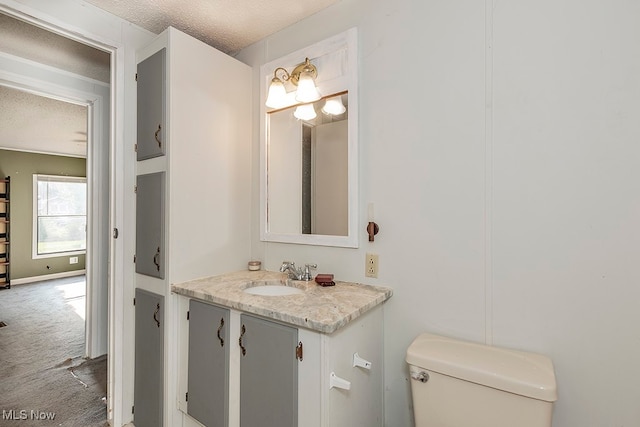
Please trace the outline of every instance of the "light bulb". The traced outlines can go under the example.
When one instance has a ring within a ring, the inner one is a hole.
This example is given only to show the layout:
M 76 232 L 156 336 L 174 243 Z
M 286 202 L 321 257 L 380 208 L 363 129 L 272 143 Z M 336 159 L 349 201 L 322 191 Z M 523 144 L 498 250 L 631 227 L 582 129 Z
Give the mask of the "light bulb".
M 322 112 L 329 115 L 339 115 L 343 114 L 346 110 L 345 106 L 342 103 L 341 96 L 336 96 L 326 100 L 325 104 L 322 109 Z
M 294 117 L 301 120 L 311 120 L 317 117 L 313 104 L 304 104 L 298 106 L 294 112 Z
M 272 108 L 281 108 L 286 106 L 286 90 L 282 81 L 278 77 L 274 77 L 269 87 L 267 99 L 265 103 L 266 106 Z
M 296 93 L 295 99 L 299 102 L 307 103 L 312 102 L 319 100 L 321 96 L 315 84 L 313 77 L 311 73 L 307 71 L 303 71 L 300 75 L 298 82 L 298 87 Z

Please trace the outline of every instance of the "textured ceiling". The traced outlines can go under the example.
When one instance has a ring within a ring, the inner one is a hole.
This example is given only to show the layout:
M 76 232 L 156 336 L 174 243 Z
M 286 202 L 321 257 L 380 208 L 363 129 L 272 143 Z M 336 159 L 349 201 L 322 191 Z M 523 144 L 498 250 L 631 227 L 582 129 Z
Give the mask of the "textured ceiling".
M 36 152 L 85 157 L 87 149 L 87 108 L 0 85 L 0 148 Z M 110 54 L 60 36 L 6 15 L 0 14 L 0 52 L 19 57 L 107 83 L 110 81 Z
M 78 157 L 85 157 L 87 148 L 87 107 L 81 106 L 44 97 L 11 88 L 0 86 L 0 98 L 2 105 L 10 105 L 10 109 L 3 107 L 0 116 L 0 148 L 12 149 L 20 151 L 41 152 Z
M 85 0 L 88 2 L 115 15 L 157 34 L 170 25 L 226 53 L 233 53 L 253 43 L 327 7 L 339 0 L 187 0 L 183 1 L 171 0 Z

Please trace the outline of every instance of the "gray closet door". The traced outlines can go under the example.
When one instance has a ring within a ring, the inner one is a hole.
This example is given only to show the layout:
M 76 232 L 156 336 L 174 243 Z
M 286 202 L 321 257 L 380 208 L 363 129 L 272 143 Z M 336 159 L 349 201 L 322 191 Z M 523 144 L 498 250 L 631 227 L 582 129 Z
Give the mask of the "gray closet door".
M 207 427 L 224 427 L 228 426 L 229 386 L 229 348 L 232 343 L 229 338 L 229 310 L 197 301 L 191 299 L 189 307 L 189 340 L 188 373 L 188 414 Z
M 297 404 L 298 362 L 295 356 L 298 333 L 297 329 L 244 314 L 241 317 L 241 337 L 239 341 L 241 347 L 240 388 L 240 427 L 297 427 Z
M 164 155 L 166 148 L 165 140 L 166 130 L 165 112 L 166 100 L 166 49 L 164 48 L 138 64 L 137 71 L 137 160 L 142 160 Z
M 164 297 L 141 289 L 136 288 L 135 295 L 135 365 L 134 388 L 134 423 L 136 427 L 163 427 L 163 340 L 164 318 Z
M 137 176 L 136 205 L 136 258 L 135 269 L 137 273 L 143 274 L 163 279 L 165 271 L 164 231 L 165 203 L 165 172 L 154 173 Z

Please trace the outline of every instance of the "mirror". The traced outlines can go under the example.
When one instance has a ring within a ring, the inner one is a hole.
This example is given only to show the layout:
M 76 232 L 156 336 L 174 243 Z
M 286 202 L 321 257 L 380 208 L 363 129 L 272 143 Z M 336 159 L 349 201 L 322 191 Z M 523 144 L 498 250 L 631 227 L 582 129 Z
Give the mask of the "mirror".
M 358 203 L 357 184 L 358 169 L 357 158 L 357 99 L 355 29 L 344 33 L 264 65 L 262 69 L 261 125 L 263 139 L 261 143 L 261 239 L 265 241 L 348 247 L 358 247 L 357 214 Z M 276 68 L 285 67 L 290 70 L 307 57 L 319 69 L 316 84 L 323 97 L 314 103 L 298 104 L 293 97 L 295 89 L 290 83 L 287 87 L 290 102 L 283 108 L 275 110 L 264 107 L 267 88 Z
M 312 104 L 307 104 L 304 108 L 310 108 L 315 117 L 304 120 L 295 118 L 296 106 L 274 111 L 268 113 L 267 124 L 270 143 L 268 147 L 267 159 L 269 199 L 268 198 L 269 231 L 280 234 L 292 234 L 348 236 L 348 200 L 348 92 L 338 95 L 334 94 Z M 344 106 L 345 111 L 338 114 L 324 113 L 326 102 Z

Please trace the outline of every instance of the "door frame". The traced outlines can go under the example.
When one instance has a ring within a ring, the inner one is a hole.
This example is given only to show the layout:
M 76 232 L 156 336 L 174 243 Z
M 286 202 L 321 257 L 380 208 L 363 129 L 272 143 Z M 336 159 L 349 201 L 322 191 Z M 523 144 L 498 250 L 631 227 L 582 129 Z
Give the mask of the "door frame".
M 108 225 L 100 214 L 104 207 L 106 197 L 100 197 L 100 188 L 108 177 L 105 163 L 103 144 L 108 144 L 108 131 L 103 122 L 109 120 L 109 85 L 96 81 L 92 81 L 17 57 L 0 53 L 0 85 L 40 96 L 86 107 L 87 131 L 86 175 L 87 179 L 87 207 L 86 294 L 85 341 L 85 356 L 92 358 L 107 353 L 108 343 L 107 316 L 108 279 L 105 270 L 107 263 L 102 261 L 107 259 L 102 249 L 108 242 L 103 230 Z M 35 77 L 41 74 L 48 76 L 46 80 Z
M 132 420 L 132 414 L 124 408 L 131 408 L 133 401 L 133 356 L 131 347 L 134 337 L 128 326 L 134 318 L 133 304 L 125 304 L 133 294 L 133 268 L 131 263 L 125 263 L 128 254 L 133 252 L 133 246 L 123 238 L 110 238 L 111 231 L 120 228 L 120 234 L 133 223 L 130 218 L 134 205 L 133 192 L 123 191 L 131 184 L 134 173 L 133 157 L 124 155 L 126 137 L 134 137 L 135 119 L 125 117 L 125 105 L 132 102 L 131 90 L 124 90 L 132 85 L 125 77 L 135 63 L 135 50 L 153 37 L 151 33 L 133 26 L 86 3 L 70 0 L 51 2 L 47 0 L 33 0 L 23 3 L 16 0 L 0 0 L 0 12 L 57 34 L 109 53 L 111 58 L 110 86 L 108 98 L 110 102 L 108 108 L 102 107 L 101 112 L 110 118 L 106 120 L 98 120 L 99 114 L 91 114 L 89 132 L 101 131 L 109 135 L 105 142 L 105 151 L 99 156 L 88 157 L 87 173 L 95 174 L 99 169 L 102 174 L 101 184 L 108 185 L 107 203 L 94 204 L 95 198 L 90 203 L 98 220 L 109 233 L 94 233 L 92 237 L 101 241 L 88 243 L 96 246 L 92 260 L 87 259 L 87 268 L 106 278 L 106 292 L 108 303 L 99 301 L 98 292 L 88 288 L 88 312 L 99 306 L 107 320 L 108 339 L 105 351 L 108 355 L 107 416 L 113 426 L 120 426 Z M 80 102 L 90 104 L 93 112 L 105 103 L 90 95 Z M 8 82 L 17 77 L 3 72 L 3 64 L 0 60 L 0 77 Z M 91 346 L 100 334 L 91 333 L 87 341 Z M 92 193 L 99 192 L 105 188 L 97 186 Z M 104 262 L 104 268 L 96 269 L 100 262 Z M 98 164 L 89 165 L 94 159 Z M 96 353 L 92 348 L 89 354 Z

